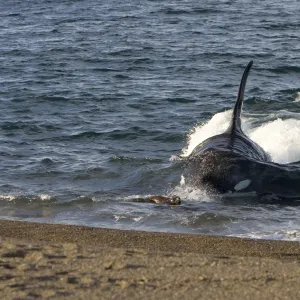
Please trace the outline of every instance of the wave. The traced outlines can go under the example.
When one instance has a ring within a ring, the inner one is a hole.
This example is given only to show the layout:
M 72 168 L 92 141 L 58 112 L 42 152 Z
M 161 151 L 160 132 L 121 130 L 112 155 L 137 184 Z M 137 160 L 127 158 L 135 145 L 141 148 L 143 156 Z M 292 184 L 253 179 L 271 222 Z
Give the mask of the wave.
M 189 9 L 185 8 L 185 9 L 176 8 L 168 7 L 170 8 L 165 8 L 160 11 L 164 13 L 167 15 L 177 15 L 196 14 L 211 14 L 222 13 L 222 10 L 217 9 L 213 8 L 193 8 Z
M 242 118 L 242 126 L 245 132 L 252 140 L 258 144 L 267 152 L 271 155 L 273 161 L 277 163 L 290 163 L 300 160 L 300 120 L 287 114 L 288 119 L 284 119 L 283 112 L 279 112 L 278 114 L 272 114 L 271 121 L 261 123 L 260 125 L 256 126 L 259 116 L 254 117 Z M 182 151 L 182 156 L 186 157 L 191 154 L 194 148 L 201 142 L 210 137 L 224 132 L 228 128 L 231 118 L 232 110 L 227 111 L 215 114 L 207 123 L 201 124 L 194 127 L 189 134 L 187 146 Z
M 0 201 L 5 201 L 12 202 L 18 204 L 19 202 L 22 206 L 25 203 L 42 202 L 46 202 L 51 203 L 56 201 L 55 198 L 48 194 L 30 195 L 26 195 L 6 194 L 0 194 Z
M 300 67 L 298 66 L 292 66 L 288 65 L 290 66 L 281 66 L 274 68 L 268 70 L 270 71 L 277 74 L 287 74 L 296 73 L 300 73 Z

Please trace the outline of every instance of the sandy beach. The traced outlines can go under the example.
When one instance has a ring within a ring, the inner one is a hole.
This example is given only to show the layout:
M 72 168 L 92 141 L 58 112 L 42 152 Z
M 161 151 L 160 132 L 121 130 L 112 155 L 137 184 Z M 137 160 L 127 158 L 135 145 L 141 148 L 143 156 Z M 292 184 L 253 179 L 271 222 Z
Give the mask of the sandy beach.
M 1 256 L 0 261 L 0 291 L 1 299 L 63 299 L 134 299 L 300 299 L 300 244 L 295 242 L 256 240 L 222 237 L 181 234 L 138 232 L 64 225 L 46 224 L 10 221 L 0 221 Z

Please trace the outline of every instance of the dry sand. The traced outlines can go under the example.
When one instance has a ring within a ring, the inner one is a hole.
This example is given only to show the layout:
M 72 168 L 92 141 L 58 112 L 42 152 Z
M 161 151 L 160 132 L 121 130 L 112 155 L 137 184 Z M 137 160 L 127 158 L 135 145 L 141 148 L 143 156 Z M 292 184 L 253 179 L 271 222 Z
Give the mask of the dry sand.
M 137 232 L 73 226 L 7 221 L 0 221 L 0 299 L 162 299 L 300 299 L 300 244 L 296 242 L 253 240 L 235 238 L 180 234 Z

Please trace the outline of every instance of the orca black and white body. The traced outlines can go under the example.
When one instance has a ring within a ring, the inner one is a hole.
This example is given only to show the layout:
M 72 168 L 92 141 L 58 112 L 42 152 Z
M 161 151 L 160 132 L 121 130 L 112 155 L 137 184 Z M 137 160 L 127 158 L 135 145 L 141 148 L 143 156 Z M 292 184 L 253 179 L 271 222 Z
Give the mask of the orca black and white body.
M 232 119 L 228 129 L 224 133 L 210 137 L 199 144 L 192 152 L 187 159 L 187 166 L 185 176 L 185 182 L 190 186 L 207 188 L 212 191 L 220 193 L 235 192 L 255 192 L 260 195 L 271 194 L 275 194 L 281 196 L 300 196 L 300 190 L 298 182 L 300 178 L 300 173 L 298 168 L 292 168 L 288 165 L 282 165 L 271 162 L 270 156 L 258 145 L 245 135 L 241 127 L 241 113 L 247 79 L 253 62 L 251 60 L 245 70 L 241 81 L 237 98 L 233 111 Z M 287 185 L 278 184 L 285 181 Z

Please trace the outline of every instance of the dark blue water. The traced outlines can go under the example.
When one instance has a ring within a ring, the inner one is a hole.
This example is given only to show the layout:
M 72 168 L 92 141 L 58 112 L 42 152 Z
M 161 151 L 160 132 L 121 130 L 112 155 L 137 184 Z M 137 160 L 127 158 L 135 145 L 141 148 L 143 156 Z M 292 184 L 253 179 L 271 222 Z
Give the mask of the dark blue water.
M 297 0 L 283 1 L 120 1 L 66 1 L 48 0 L 8 1 L 0 0 L 0 183 L 0 218 L 7 219 L 78 224 L 117 228 L 157 231 L 166 231 L 261 237 L 280 239 L 300 239 L 299 207 L 247 204 L 247 196 L 242 196 L 243 204 L 229 205 L 198 191 L 184 190 L 180 184 L 182 170 L 175 159 L 192 143 L 187 139 L 195 126 L 208 122 L 220 126 L 212 118 L 215 114 L 232 108 L 243 69 L 250 59 L 255 61 L 249 80 L 244 108 L 249 134 L 258 129 L 256 139 L 272 154 L 275 161 L 289 162 L 300 159 L 299 131 L 300 109 L 300 8 Z M 133 203 L 132 198 L 154 194 L 170 194 L 178 192 L 184 201 L 181 207 Z M 204 130 L 208 136 L 215 133 L 210 127 Z M 269 135 L 275 132 L 279 134 L 267 141 Z M 229 120 L 223 112 L 224 122 Z

